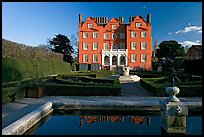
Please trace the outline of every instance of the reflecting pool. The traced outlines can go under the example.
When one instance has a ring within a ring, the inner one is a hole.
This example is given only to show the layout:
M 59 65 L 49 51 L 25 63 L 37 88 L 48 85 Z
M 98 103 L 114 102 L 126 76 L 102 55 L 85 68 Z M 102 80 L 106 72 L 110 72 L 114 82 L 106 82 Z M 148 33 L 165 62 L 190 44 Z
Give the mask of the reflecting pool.
M 160 113 L 148 114 L 143 114 L 136 112 L 129 112 L 113 111 L 115 112 L 107 111 L 65 111 L 54 111 L 52 115 L 46 118 L 41 122 L 39 123 L 29 131 L 25 134 L 42 135 L 161 135 L 161 120 Z M 191 115 L 187 117 L 186 121 L 187 125 L 187 135 L 202 135 L 202 116 L 195 115 Z

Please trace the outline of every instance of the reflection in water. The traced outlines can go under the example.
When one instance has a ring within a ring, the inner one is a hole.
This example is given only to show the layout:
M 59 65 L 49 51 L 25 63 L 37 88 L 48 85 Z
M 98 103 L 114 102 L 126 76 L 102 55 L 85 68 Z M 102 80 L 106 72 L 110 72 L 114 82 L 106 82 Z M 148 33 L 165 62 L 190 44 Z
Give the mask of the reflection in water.
M 71 114 L 67 113 L 63 114 L 55 113 L 42 125 L 41 124 L 37 127 L 35 127 L 28 132 L 28 134 L 37 135 L 161 135 L 161 119 L 160 115 L 150 115 L 152 116 L 138 114 L 134 115 L 116 114 L 108 114 L 105 112 L 100 112 L 100 115 L 97 115 L 98 112 L 93 114 L 88 112 L 80 111 L 80 113 L 77 111 L 72 111 Z M 202 134 L 202 116 L 191 117 L 189 115 L 187 118 L 187 135 L 198 135 Z
M 123 116 L 80 116 L 80 126 L 83 126 L 87 124 L 92 124 L 96 122 L 98 123 L 101 122 L 122 122 L 120 123 L 124 122 L 125 119 L 129 119 L 130 124 L 131 123 L 138 124 L 138 125 L 143 123 L 146 119 L 147 126 L 150 126 L 150 117 L 146 116 L 148 117 L 138 116 L 125 116 L 127 117 Z

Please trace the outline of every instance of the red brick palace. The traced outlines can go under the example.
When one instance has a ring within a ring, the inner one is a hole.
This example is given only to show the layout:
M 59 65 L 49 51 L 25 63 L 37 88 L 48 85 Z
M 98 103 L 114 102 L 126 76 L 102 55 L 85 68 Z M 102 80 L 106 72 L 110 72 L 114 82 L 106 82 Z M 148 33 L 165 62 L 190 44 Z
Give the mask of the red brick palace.
M 110 19 L 109 21 L 107 17 L 89 17 L 84 21 L 82 21 L 82 14 L 79 14 L 79 34 L 78 32 L 79 38 L 79 70 L 93 70 L 108 69 L 113 70 L 118 67 L 127 66 L 131 69 L 139 69 L 137 68 L 149 70 L 151 69 L 152 49 L 152 36 L 151 15 L 148 13 L 146 21 L 143 17 L 139 16 L 133 17 L 129 17 L 129 22 L 124 24 L 124 19 L 122 15 L 119 19 L 115 18 Z

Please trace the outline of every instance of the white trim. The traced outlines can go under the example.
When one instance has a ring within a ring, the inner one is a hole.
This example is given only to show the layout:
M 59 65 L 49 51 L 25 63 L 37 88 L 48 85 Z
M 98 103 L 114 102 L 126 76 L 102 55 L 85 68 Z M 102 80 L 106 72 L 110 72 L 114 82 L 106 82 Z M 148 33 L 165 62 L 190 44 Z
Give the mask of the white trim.
M 83 50 L 88 50 L 88 42 L 83 42 Z M 84 47 L 87 46 L 87 48 Z
M 93 42 L 93 46 L 92 44 L 93 48 L 91 49 L 95 50 L 98 50 L 98 42 Z M 96 46 L 96 47 L 95 48 L 95 46 Z
M 137 33 L 134 31 L 132 31 L 131 34 L 131 38 L 136 38 L 137 37 Z M 134 36 L 134 34 L 135 34 L 135 35 Z
M 104 48 L 102 49 L 107 50 L 108 50 L 108 43 L 104 43 Z M 107 49 L 105 48 L 107 45 Z
M 98 38 L 98 32 L 93 32 L 93 38 Z
M 88 38 L 88 32 L 83 32 L 83 38 Z M 87 34 L 87 37 L 85 37 L 86 35 L 84 34 Z
M 141 50 L 146 50 L 147 48 L 147 42 L 141 42 Z
M 88 54 L 84 54 L 83 57 L 83 62 L 86 63 L 88 62 Z M 85 59 L 86 55 L 87 57 L 87 62 Z
M 104 39 L 109 39 L 108 38 L 108 33 L 104 33 Z M 107 38 L 106 37 L 107 35 Z
M 88 28 L 93 28 L 93 24 L 88 24 Z
M 98 54 L 94 54 L 93 57 L 93 63 L 97 63 L 98 61 Z M 97 61 L 94 60 L 97 58 Z M 97 56 L 96 58 L 94 57 Z
M 147 54 L 141 54 L 141 62 L 146 62 L 147 60 Z M 144 61 L 143 56 L 145 56 L 145 60 Z
M 141 22 L 137 22 L 136 25 L 136 27 L 141 27 L 142 25 L 142 23 Z
M 136 62 L 137 58 L 137 55 L 135 54 L 131 54 L 131 62 Z M 135 55 L 135 59 L 134 61 L 134 57 Z
M 137 43 L 135 42 L 131 42 L 131 50 L 136 50 L 137 48 Z M 133 48 L 133 44 L 135 43 L 135 48 Z
M 146 31 L 142 31 L 144 32 L 141 32 L 141 38 L 146 38 L 147 36 L 147 35 Z
M 112 29 L 117 29 L 117 25 L 112 25 Z

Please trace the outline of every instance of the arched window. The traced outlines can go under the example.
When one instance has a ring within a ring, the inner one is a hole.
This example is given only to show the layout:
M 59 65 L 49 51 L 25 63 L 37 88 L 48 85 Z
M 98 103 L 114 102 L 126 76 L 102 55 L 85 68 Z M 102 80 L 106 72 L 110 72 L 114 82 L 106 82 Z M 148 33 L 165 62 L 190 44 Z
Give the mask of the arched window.
M 108 56 L 105 56 L 104 59 L 104 63 L 105 65 L 109 65 L 110 60 Z
M 125 56 L 121 56 L 120 59 L 120 65 L 125 65 L 126 63 L 126 61 Z
M 112 65 L 117 65 L 117 58 L 118 57 L 114 56 L 112 58 Z
M 113 44 L 112 47 L 113 50 L 117 50 L 118 48 L 116 44 Z

